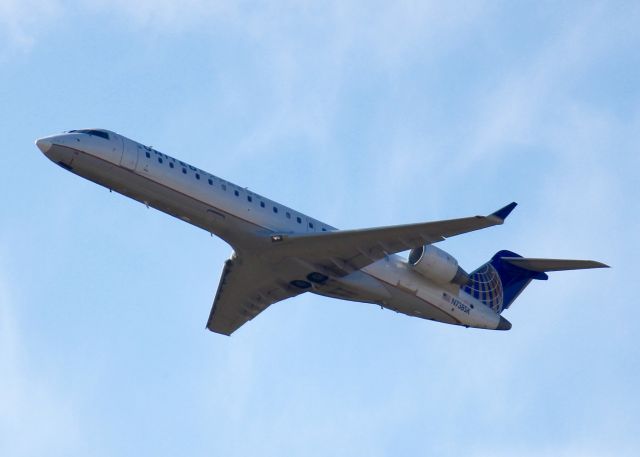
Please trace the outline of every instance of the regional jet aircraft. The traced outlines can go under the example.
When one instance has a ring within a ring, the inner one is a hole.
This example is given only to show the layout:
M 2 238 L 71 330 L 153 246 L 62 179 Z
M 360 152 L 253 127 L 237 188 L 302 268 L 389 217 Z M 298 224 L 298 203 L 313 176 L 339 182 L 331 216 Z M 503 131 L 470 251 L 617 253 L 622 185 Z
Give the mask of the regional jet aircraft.
M 80 129 L 38 139 L 35 144 L 50 160 L 71 172 L 217 235 L 231 245 L 234 251 L 230 259 L 225 262 L 207 325 L 212 332 L 230 335 L 273 303 L 308 292 L 350 301 L 371 303 L 408 315 L 450 324 L 485 329 L 508 330 L 512 325 L 501 315 L 533 279 L 546 280 L 548 271 L 607 267 L 596 261 L 524 258 L 510 251 L 501 251 L 469 275 L 452 256 L 433 245 L 449 237 L 501 224 L 517 204 L 512 203 L 488 215 L 430 222 L 353 230 L 339 230 L 325 223 L 111 131 L 100 129 Z M 408 260 L 396 254 L 410 250 Z

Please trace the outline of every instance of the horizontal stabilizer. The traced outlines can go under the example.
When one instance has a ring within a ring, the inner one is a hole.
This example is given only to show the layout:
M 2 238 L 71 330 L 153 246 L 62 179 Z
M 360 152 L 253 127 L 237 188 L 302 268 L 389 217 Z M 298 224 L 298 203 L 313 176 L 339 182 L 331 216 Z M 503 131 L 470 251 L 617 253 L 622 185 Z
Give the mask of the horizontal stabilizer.
M 516 266 L 530 271 L 539 272 L 559 271 L 598 268 L 609 268 L 609 266 L 597 261 L 587 260 L 550 259 L 513 257 L 501 257 L 502 260 Z
M 586 260 L 553 259 L 531 258 L 524 258 L 513 252 L 507 250 L 503 250 L 498 252 L 486 263 L 471 273 L 469 283 L 463 286 L 462 290 L 499 313 L 510 307 L 513 302 L 532 280 L 547 280 L 549 276 L 544 272 L 597 268 L 609 268 L 604 264 L 596 261 Z

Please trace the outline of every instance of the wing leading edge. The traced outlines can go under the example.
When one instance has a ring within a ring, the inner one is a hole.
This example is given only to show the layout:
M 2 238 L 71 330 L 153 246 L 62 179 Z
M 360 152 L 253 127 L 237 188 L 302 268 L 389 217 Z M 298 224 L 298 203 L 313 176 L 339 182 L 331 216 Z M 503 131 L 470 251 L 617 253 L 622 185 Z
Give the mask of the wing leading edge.
M 278 247 L 268 254 L 276 258 L 295 257 L 316 265 L 320 265 L 332 275 L 343 276 L 375 262 L 389 255 L 441 241 L 447 238 L 469 232 L 502 224 L 517 204 L 514 202 L 487 216 L 479 216 L 422 223 L 353 230 L 304 234 L 284 235 L 281 242 L 272 243 Z

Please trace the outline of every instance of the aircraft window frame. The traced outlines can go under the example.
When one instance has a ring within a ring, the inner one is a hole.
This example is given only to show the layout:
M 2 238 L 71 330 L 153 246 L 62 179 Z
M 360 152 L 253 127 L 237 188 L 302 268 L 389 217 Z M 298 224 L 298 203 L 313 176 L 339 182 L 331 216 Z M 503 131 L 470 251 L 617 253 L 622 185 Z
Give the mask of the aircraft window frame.
M 78 130 L 70 130 L 69 133 L 79 133 L 86 134 L 92 136 L 96 136 L 104 139 L 108 141 L 110 140 L 110 137 L 108 133 L 100 130 L 88 129 L 82 129 Z

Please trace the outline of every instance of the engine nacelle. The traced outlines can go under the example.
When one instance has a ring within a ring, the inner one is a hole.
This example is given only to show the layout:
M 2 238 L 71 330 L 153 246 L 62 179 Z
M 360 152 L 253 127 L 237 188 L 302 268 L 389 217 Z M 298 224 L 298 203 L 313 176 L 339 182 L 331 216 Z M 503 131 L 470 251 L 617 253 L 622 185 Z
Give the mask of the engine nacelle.
M 432 245 L 427 245 L 419 248 L 415 248 L 410 251 L 408 262 L 418 273 L 427 278 L 436 282 L 443 283 L 452 283 L 460 285 L 466 285 L 469 281 L 469 276 L 463 269 L 459 267 L 457 260 L 444 251 Z

